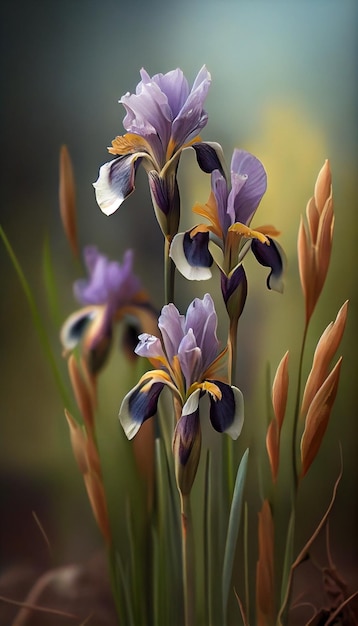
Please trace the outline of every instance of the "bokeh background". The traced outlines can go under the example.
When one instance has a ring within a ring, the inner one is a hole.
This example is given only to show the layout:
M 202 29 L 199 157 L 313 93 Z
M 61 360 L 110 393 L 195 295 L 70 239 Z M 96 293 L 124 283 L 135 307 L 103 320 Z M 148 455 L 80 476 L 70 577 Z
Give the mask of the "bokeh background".
M 139 171 L 136 191 L 113 217 L 105 218 L 96 205 L 92 186 L 113 137 L 122 133 L 123 108 L 117 102 L 123 93 L 135 90 L 142 65 L 151 74 L 181 67 L 191 83 L 204 62 L 212 74 L 212 84 L 206 104 L 210 120 L 201 137 L 221 142 L 229 163 L 234 146 L 250 149 L 265 163 L 270 186 L 257 215 L 256 223 L 273 223 L 282 231 L 281 242 L 288 254 L 288 271 L 284 296 L 265 290 L 265 271 L 249 263 L 250 292 L 240 331 L 238 383 L 247 396 L 246 422 L 241 445 L 253 444 L 257 457 L 263 449 L 256 432 L 265 424 L 265 377 L 268 362 L 274 369 L 285 351 L 291 349 L 293 381 L 303 323 L 296 253 L 297 228 L 324 160 L 329 157 L 333 173 L 336 219 L 335 240 L 329 276 L 311 326 L 305 365 L 306 374 L 316 340 L 346 299 L 350 300 L 348 325 L 340 350 L 344 357 L 341 384 L 325 442 L 303 489 L 302 535 L 317 522 L 330 498 L 332 485 L 339 470 L 339 441 L 343 448 L 344 474 L 332 518 L 334 556 L 352 577 L 357 558 L 357 237 L 357 104 L 357 32 L 358 4 L 353 0 L 221 0 L 143 1 L 101 0 L 33 0 L 1 1 L 2 117 L 1 222 L 24 269 L 43 316 L 60 369 L 66 377 L 56 326 L 49 312 L 43 278 L 42 262 L 45 237 L 50 242 L 63 319 L 75 308 L 71 284 L 81 271 L 74 265 L 61 226 L 58 209 L 58 159 L 60 146 L 66 143 L 71 153 L 76 179 L 80 244 L 94 243 L 109 256 L 120 259 L 126 247 L 135 247 L 137 270 L 159 309 L 162 304 L 162 239 L 151 209 L 146 177 Z M 48 561 L 47 549 L 31 512 L 35 511 L 48 533 L 57 561 L 80 560 L 101 545 L 71 452 L 62 403 L 34 329 L 25 297 L 5 249 L 0 245 L 1 281 L 0 328 L 1 517 L 2 566 L 22 561 L 44 564 Z M 119 510 L 128 480 L 125 449 L 115 416 L 124 391 L 131 383 L 131 370 L 123 365 L 106 373 L 101 382 L 102 444 Z M 191 222 L 189 209 L 195 201 L 208 199 L 209 179 L 197 169 L 193 153 L 185 153 L 180 166 L 184 228 Z M 186 283 L 179 277 L 177 295 L 180 308 L 212 286 Z M 253 468 L 253 486 L 257 477 Z

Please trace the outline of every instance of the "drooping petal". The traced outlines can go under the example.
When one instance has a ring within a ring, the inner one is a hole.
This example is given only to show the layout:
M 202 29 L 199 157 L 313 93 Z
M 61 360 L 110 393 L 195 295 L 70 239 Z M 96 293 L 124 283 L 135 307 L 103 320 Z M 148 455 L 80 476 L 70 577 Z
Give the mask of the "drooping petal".
M 220 381 L 213 381 L 219 388 L 222 394 L 221 400 L 214 400 L 210 395 L 210 420 L 214 429 L 221 433 L 225 432 L 230 435 L 233 439 L 237 439 L 241 432 L 244 420 L 244 405 L 243 394 L 238 388 L 229 385 Z
M 252 250 L 256 258 L 261 265 L 272 268 L 267 280 L 267 287 L 276 291 L 282 293 L 284 288 L 283 279 L 283 275 L 286 263 L 285 255 L 282 248 L 275 240 L 268 238 L 270 242 L 270 246 L 255 239 L 252 240 L 251 245 Z
M 235 221 L 245 224 L 249 224 L 267 188 L 267 176 L 261 161 L 247 151 L 235 149 L 232 156 L 231 167 L 232 187 L 235 188 L 237 184 L 236 179 L 238 177 L 238 192 L 234 201 L 234 206 L 236 218 Z M 242 176 L 247 176 L 247 180 L 243 186 L 241 184 Z
M 145 387 L 146 391 L 141 391 L 144 385 L 140 382 L 125 396 L 122 402 L 119 413 L 119 419 L 126 435 L 129 440 L 135 436 L 144 421 L 155 415 L 157 409 L 158 399 L 165 383 L 154 382 L 150 385 L 146 384 Z
M 136 169 L 143 157 L 148 157 L 147 153 L 135 153 L 116 158 L 102 165 L 99 171 L 99 176 L 97 180 L 93 185 L 95 189 L 96 200 L 103 213 L 108 216 L 114 213 L 128 196 L 133 192 L 135 185 L 134 186 Z
M 99 307 L 95 306 L 88 306 L 73 313 L 68 317 L 61 328 L 60 335 L 61 342 L 65 350 L 72 350 L 81 341 L 88 326 L 98 314 Z
M 213 263 L 213 258 L 208 248 L 209 236 L 208 232 L 199 232 L 191 238 L 190 231 L 185 233 L 179 233 L 173 238 L 170 249 L 170 256 L 173 260 L 177 268 L 183 276 L 189 280 L 207 280 L 211 278 L 212 274 L 210 268 Z
M 215 170 L 218 170 L 226 178 L 225 169 L 225 163 L 223 150 L 220 144 L 215 142 L 195 142 L 190 147 L 194 149 L 199 167 L 206 173 L 211 173 Z

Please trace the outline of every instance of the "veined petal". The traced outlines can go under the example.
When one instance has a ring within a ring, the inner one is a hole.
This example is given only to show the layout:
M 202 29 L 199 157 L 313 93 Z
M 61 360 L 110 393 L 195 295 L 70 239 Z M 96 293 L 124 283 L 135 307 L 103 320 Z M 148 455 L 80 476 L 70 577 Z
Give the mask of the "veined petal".
M 174 356 L 178 354 L 179 345 L 184 336 L 185 316 L 180 314 L 178 310 L 172 302 L 162 308 L 162 311 L 158 321 L 158 326 L 161 332 L 167 357 L 171 363 L 174 357 Z
M 282 293 L 284 287 L 282 278 L 286 264 L 286 259 L 282 247 L 274 240 L 269 237 L 270 245 L 261 242 L 256 239 L 252 239 L 251 246 L 252 250 L 256 258 L 261 265 L 272 268 L 267 280 L 267 287 L 276 291 Z
M 267 188 L 267 176 L 261 161 L 247 151 L 235 149 L 232 157 L 231 166 L 232 187 L 235 189 L 237 176 L 239 184 L 237 188 L 238 192 L 233 202 L 236 217 L 235 221 L 245 224 L 249 224 Z M 243 186 L 241 184 L 242 180 L 242 176 L 246 176 L 247 180 Z
M 210 420 L 214 429 L 220 432 L 225 432 L 230 435 L 233 439 L 237 439 L 241 432 L 244 420 L 244 405 L 243 394 L 238 388 L 229 385 L 220 381 L 215 380 L 214 383 L 218 386 L 222 393 L 222 400 L 214 400 L 210 395 Z
M 135 349 L 135 353 L 140 356 L 148 358 L 165 358 L 165 356 L 160 339 L 153 335 L 147 333 L 143 333 L 138 336 L 139 342 Z
M 202 373 L 211 364 L 218 354 L 219 350 L 219 342 L 216 335 L 217 325 L 217 315 L 215 310 L 214 303 L 209 293 L 204 295 L 203 299 L 195 298 L 189 306 L 187 311 L 185 325 L 186 332 L 192 329 L 196 339 L 197 344 L 201 349 L 203 358 L 202 365 Z
M 189 280 L 207 280 L 211 278 L 212 274 L 210 268 L 213 262 L 212 256 L 208 249 L 207 244 L 209 240 L 209 233 L 199 233 L 191 239 L 190 232 L 185 233 L 179 233 L 173 238 L 170 249 L 170 256 L 174 262 L 177 268 L 183 276 Z
M 158 400 L 160 394 L 164 386 L 164 383 L 154 382 L 150 387 L 146 383 L 146 391 L 142 391 L 143 384 L 140 382 L 125 396 L 122 402 L 119 413 L 119 419 L 128 439 L 132 439 L 136 434 L 144 421 L 151 417 L 156 413 Z
M 204 65 L 199 72 L 195 80 L 191 91 L 183 104 L 181 109 L 173 121 L 172 128 L 172 138 L 175 144 L 179 147 L 186 143 L 196 136 L 207 123 L 208 115 L 203 109 L 204 101 L 211 83 L 211 76 Z
M 178 350 L 178 354 L 181 370 L 185 378 L 187 388 L 189 388 L 193 381 L 198 379 L 202 370 L 202 350 L 198 347 L 196 338 L 192 328 L 190 328 L 180 343 Z
M 143 157 L 149 158 L 146 153 L 135 153 L 116 158 L 102 165 L 99 171 L 99 176 L 97 180 L 93 185 L 95 189 L 96 200 L 103 213 L 108 216 L 115 212 L 126 198 L 132 193 L 135 187 L 134 183 L 136 170 L 137 167 Z

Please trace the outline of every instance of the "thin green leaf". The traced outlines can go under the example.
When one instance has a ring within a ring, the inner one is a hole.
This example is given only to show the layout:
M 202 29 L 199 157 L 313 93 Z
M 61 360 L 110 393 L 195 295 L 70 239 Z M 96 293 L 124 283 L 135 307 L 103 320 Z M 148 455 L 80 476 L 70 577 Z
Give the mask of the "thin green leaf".
M 2 227 L 0 225 L 0 236 L 4 244 L 15 271 L 18 277 L 29 306 L 33 322 L 41 343 L 43 349 L 52 371 L 56 383 L 62 398 L 63 404 L 66 406 L 72 406 L 72 404 L 65 388 L 55 360 L 48 336 L 46 331 L 33 294 L 21 266 L 13 249 Z
M 230 514 L 226 542 L 224 557 L 222 584 L 222 593 L 223 623 L 226 624 L 226 620 L 227 606 L 230 586 L 236 545 L 240 524 L 242 509 L 244 488 L 246 479 L 248 461 L 249 449 L 247 449 L 242 458 L 237 472 Z
M 136 626 L 134 621 L 133 608 L 131 599 L 130 578 L 127 571 L 124 570 L 124 566 L 118 552 L 116 555 L 116 564 L 122 586 L 123 594 L 124 605 L 125 615 L 125 619 L 119 622 L 125 624 L 129 626 Z
M 54 270 L 49 240 L 48 236 L 46 236 L 44 242 L 42 259 L 43 257 L 43 273 L 46 292 L 51 316 L 55 326 L 59 328 L 63 321 L 60 311 L 59 303 Z

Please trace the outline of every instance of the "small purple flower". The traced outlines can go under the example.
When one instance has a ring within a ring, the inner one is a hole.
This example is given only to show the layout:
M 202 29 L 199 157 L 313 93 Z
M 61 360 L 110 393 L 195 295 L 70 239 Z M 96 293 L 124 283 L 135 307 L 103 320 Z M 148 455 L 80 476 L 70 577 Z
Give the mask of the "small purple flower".
M 179 196 L 177 187 L 176 174 L 181 151 L 187 147 L 191 147 L 195 149 L 199 166 L 206 172 L 211 172 L 214 168 L 222 169 L 222 152 L 220 146 L 214 143 L 202 143 L 198 134 L 206 124 L 208 117 L 203 106 L 212 78 L 204 65 L 197 75 L 191 90 L 182 71 L 178 69 L 151 77 L 144 69 L 140 70 L 141 78 L 134 94 L 127 93 L 120 100 L 127 111 L 123 123 L 127 133 L 114 139 L 109 152 L 117 157 L 101 167 L 98 180 L 94 184 L 97 202 L 104 213 L 109 215 L 116 211 L 127 196 L 134 190 L 136 170 L 141 161 L 148 173 L 151 193 L 157 218 L 165 235 L 173 235 L 177 230 L 179 218 L 178 213 Z
M 266 172 L 260 161 L 250 153 L 236 149 L 233 154 L 231 164 L 231 186 L 228 186 L 226 179 L 219 170 L 214 170 L 211 175 L 212 192 L 206 206 L 196 205 L 193 210 L 208 220 L 210 224 L 200 224 L 185 233 L 178 233 L 174 238 L 171 245 L 170 254 L 180 272 L 189 280 L 205 280 L 211 277 L 211 269 L 214 259 L 209 248 L 209 240 L 216 244 L 217 250 L 215 261 L 221 272 L 222 278 L 221 283 L 224 300 L 227 306 L 229 298 L 241 285 L 245 284 L 242 290 L 246 297 L 246 276 L 241 263 L 250 248 L 259 263 L 271 269 L 267 282 L 268 289 L 283 290 L 282 276 L 284 265 L 284 255 L 280 246 L 272 237 L 279 234 L 272 226 L 264 226 L 254 230 L 250 228 L 251 221 L 266 190 L 267 182 Z
M 154 314 L 139 279 L 133 272 L 133 254 L 131 250 L 127 250 L 124 255 L 122 264 L 115 261 L 109 261 L 107 257 L 99 253 L 95 246 L 87 246 L 84 250 L 84 260 L 90 278 L 77 280 L 74 284 L 74 295 L 83 307 L 69 316 L 63 325 L 61 331 L 61 341 L 66 351 L 74 349 L 83 338 L 83 345 L 82 350 L 91 371 L 95 373 L 102 367 L 108 355 L 111 346 L 114 323 L 127 316 L 136 318 L 140 328 L 154 328 Z M 127 325 L 127 333 L 131 333 L 131 326 Z
M 217 317 L 211 296 L 207 293 L 202 300 L 197 298 L 189 305 L 186 316 L 180 314 L 174 304 L 164 305 L 158 322 L 161 338 L 146 333 L 139 335 L 139 343 L 135 351 L 140 356 L 147 357 L 154 368 L 143 375 L 139 382 L 124 398 L 119 413 L 119 418 L 129 440 L 134 437 L 145 420 L 155 415 L 160 394 L 165 385 L 170 388 L 180 410 L 177 416 L 173 439 L 177 478 L 181 490 L 191 488 L 200 449 L 199 441 L 201 436 L 199 413 L 199 401 L 203 394 L 208 393 L 210 402 L 210 411 L 209 418 L 213 428 L 219 432 L 226 432 L 235 440 L 241 432 L 244 416 L 242 391 L 228 383 L 226 369 L 226 350 L 220 352 L 219 343 L 216 335 Z M 190 457 L 191 461 L 190 471 L 187 466 Z

